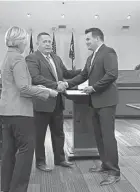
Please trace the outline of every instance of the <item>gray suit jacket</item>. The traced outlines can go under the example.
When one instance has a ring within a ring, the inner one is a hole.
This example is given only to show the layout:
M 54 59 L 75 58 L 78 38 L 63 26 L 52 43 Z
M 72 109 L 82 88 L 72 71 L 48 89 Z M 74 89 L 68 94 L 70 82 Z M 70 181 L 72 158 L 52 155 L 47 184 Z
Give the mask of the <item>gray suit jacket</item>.
M 38 50 L 31 54 L 26 57 L 26 61 L 28 65 L 29 70 L 32 78 L 32 81 L 33 85 L 44 85 L 44 86 L 49 88 L 56 89 L 57 87 L 57 80 L 56 80 L 49 63 L 41 53 L 39 50 Z M 51 56 L 53 60 L 56 67 L 57 74 L 58 78 L 58 81 L 62 81 L 65 79 L 69 79 L 74 77 L 77 75 L 81 72 L 81 70 L 77 70 L 75 71 L 71 70 L 67 70 L 62 61 L 60 57 L 52 53 L 51 52 Z M 34 110 L 38 111 L 47 112 L 53 112 L 55 108 L 56 105 L 57 97 L 61 96 L 62 98 L 62 108 L 64 108 L 64 96 L 60 94 L 55 98 L 50 98 L 46 101 L 42 101 L 39 99 L 34 99 Z
M 0 104 L 0 115 L 9 116 L 33 116 L 33 108 L 32 97 L 40 98 L 45 100 L 48 99 L 49 95 L 49 90 L 47 89 L 43 89 L 36 86 L 32 86 L 31 84 L 31 80 L 30 73 L 29 73 L 27 65 L 24 58 L 20 53 L 18 49 L 14 48 L 8 48 L 1 70 L 2 80 L 2 90 Z
M 71 80 L 68 81 L 69 87 L 73 87 L 74 86 L 82 83 L 88 79 L 89 81 L 89 86 L 93 86 L 93 88 L 97 91 L 92 93 L 90 98 L 91 98 L 92 105 L 96 108 L 100 108 L 108 106 L 116 105 L 118 102 L 118 91 L 116 83 L 116 79 L 118 78 L 118 62 L 116 53 L 113 48 L 107 47 L 104 43 L 99 49 L 96 54 L 90 69 L 90 67 L 92 56 L 91 54 L 87 59 L 87 61 L 85 66 L 82 72 L 76 77 Z

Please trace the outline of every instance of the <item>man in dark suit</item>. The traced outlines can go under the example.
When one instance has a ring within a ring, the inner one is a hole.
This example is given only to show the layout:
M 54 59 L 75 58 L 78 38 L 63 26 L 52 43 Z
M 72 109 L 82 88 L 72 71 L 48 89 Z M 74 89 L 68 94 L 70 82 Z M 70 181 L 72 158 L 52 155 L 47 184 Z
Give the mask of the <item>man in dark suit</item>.
M 37 36 L 37 40 L 38 50 L 31 54 L 26 57 L 26 61 L 32 78 L 33 85 L 42 85 L 48 88 L 55 89 L 59 91 L 57 98 L 49 99 L 45 102 L 39 99 L 34 99 L 34 110 L 36 129 L 36 146 L 35 150 L 36 160 L 36 167 L 43 171 L 50 171 L 46 164 L 45 155 L 45 149 L 44 144 L 47 127 L 49 125 L 51 133 L 52 144 L 54 155 L 54 164 L 59 165 L 65 167 L 69 167 L 73 164 L 67 161 L 66 162 L 63 146 L 64 148 L 64 143 L 63 120 L 64 97 L 61 93 L 63 91 L 63 87 L 57 82 L 67 79 L 72 78 L 79 74 L 81 70 L 71 71 L 73 70 L 67 70 L 62 61 L 60 57 L 53 53 L 52 52 L 52 41 L 51 36 L 47 33 L 43 32 Z
M 99 184 L 104 185 L 115 183 L 120 180 L 120 170 L 118 164 L 118 156 L 117 143 L 114 132 L 115 130 L 115 118 L 116 106 L 118 102 L 118 92 L 116 84 L 116 80 L 118 76 L 118 62 L 116 53 L 113 48 L 107 47 L 104 43 L 104 34 L 100 29 L 96 28 L 90 28 L 85 31 L 86 37 L 86 43 L 89 50 L 94 51 L 88 58 L 85 66 L 82 72 L 76 77 L 68 81 L 61 84 L 64 88 L 72 87 L 82 83 L 88 79 L 89 81 L 89 86 L 82 90 L 86 93 L 90 95 L 89 97 L 90 101 L 89 100 L 90 105 L 93 109 L 93 122 L 95 134 L 96 141 L 100 157 L 102 163 L 100 168 L 94 167 L 90 168 L 90 172 L 108 172 L 108 177 Z

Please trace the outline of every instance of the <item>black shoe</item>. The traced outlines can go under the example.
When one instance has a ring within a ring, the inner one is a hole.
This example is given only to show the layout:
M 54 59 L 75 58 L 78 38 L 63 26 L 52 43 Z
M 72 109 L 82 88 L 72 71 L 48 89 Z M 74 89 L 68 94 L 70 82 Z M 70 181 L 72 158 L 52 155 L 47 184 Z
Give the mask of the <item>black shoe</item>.
M 100 184 L 101 186 L 106 185 L 114 184 L 119 181 L 120 181 L 120 176 L 117 176 L 109 175 L 107 178 L 100 182 Z
M 55 163 L 55 165 L 65 167 L 70 167 L 74 164 L 68 161 L 63 161 L 59 163 Z
M 101 167 L 99 168 L 95 167 L 91 167 L 89 170 L 89 172 L 102 173 L 107 173 L 108 171 L 108 170 Z
M 50 169 L 46 164 L 38 164 L 37 163 L 36 168 L 42 171 L 48 172 L 52 171 L 51 167 Z

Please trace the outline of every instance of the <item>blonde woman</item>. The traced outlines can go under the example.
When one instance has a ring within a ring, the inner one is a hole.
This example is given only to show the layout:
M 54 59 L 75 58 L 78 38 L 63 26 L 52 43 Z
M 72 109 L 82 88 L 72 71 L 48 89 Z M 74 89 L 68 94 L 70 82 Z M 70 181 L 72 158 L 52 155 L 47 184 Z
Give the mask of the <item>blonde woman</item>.
M 2 76 L 2 90 L 0 104 L 0 115 L 2 116 L 3 122 L 2 137 L 3 135 L 3 152 L 1 170 L 1 191 L 6 192 L 27 192 L 28 185 L 31 171 L 34 149 L 35 139 L 35 135 L 33 115 L 33 108 L 32 97 L 40 98 L 41 99 L 46 100 L 50 97 L 56 97 L 58 93 L 54 90 L 50 89 L 40 86 L 31 86 L 31 78 L 24 57 L 21 55 L 24 51 L 27 44 L 28 38 L 28 34 L 24 29 L 14 26 L 9 29 L 6 33 L 5 38 L 5 42 L 8 49 L 4 60 L 2 66 L 1 70 Z

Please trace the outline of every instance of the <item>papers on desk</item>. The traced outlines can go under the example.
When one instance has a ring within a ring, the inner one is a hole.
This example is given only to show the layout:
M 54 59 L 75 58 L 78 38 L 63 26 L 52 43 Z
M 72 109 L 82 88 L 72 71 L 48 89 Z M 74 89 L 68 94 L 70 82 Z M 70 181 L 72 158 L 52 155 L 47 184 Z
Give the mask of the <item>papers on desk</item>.
M 83 83 L 79 85 L 78 86 L 79 91 L 81 89 L 83 89 L 88 86 L 88 80 Z
M 140 109 L 140 103 L 131 103 L 129 104 L 129 103 L 125 105 L 133 108 Z
M 86 93 L 82 92 L 82 90 L 66 90 L 66 94 L 69 95 L 88 95 Z

